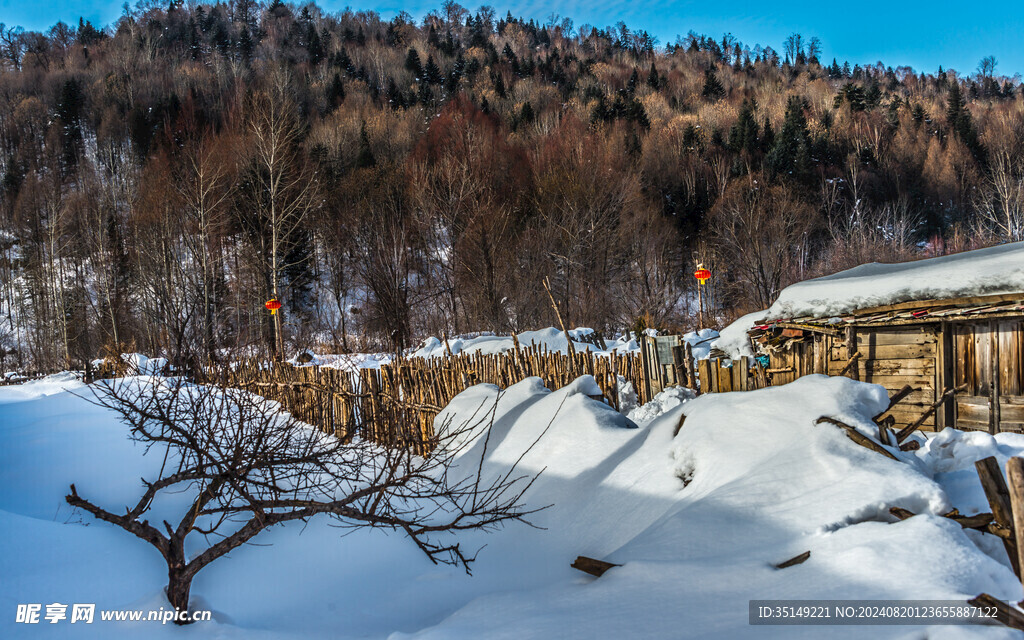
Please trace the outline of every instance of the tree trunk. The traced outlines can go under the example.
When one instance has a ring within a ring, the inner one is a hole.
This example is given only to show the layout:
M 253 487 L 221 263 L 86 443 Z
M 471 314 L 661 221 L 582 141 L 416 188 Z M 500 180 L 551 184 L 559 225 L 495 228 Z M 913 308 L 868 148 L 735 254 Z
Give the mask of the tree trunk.
M 184 540 L 172 537 L 167 550 L 168 576 L 168 582 L 166 593 L 169 602 L 177 611 L 187 611 L 189 607 L 189 602 L 191 583 L 194 573 L 187 570 L 187 564 L 184 549 Z M 186 624 L 176 619 L 175 624 Z
M 169 580 L 166 591 L 168 600 L 173 607 L 179 611 L 187 611 L 188 607 L 192 576 L 187 574 L 181 569 L 172 567 L 169 571 Z M 176 624 L 185 624 L 176 620 L 175 620 Z

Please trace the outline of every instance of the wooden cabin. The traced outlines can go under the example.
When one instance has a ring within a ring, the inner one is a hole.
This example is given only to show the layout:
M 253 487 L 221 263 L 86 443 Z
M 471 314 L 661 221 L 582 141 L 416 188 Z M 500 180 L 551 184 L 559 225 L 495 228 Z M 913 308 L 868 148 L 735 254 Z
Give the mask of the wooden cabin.
M 947 391 L 954 395 L 928 418 L 922 428 L 936 430 L 949 426 L 966 430 L 1024 433 L 1024 291 L 1017 293 L 947 299 L 920 300 L 858 310 L 833 318 L 802 317 L 756 325 L 749 333 L 757 352 L 769 360 L 763 365 L 769 385 L 783 384 L 810 373 L 841 375 L 884 386 L 892 394 L 909 384 L 914 390 L 890 412 L 897 424 L 909 424 L 926 412 Z
M 884 386 L 892 396 L 909 385 L 911 393 L 895 405 L 890 414 L 896 425 L 911 425 L 934 406 L 921 428 L 939 430 L 946 427 L 990 432 L 1024 432 L 1024 241 L 898 264 L 871 263 L 786 287 L 768 310 L 745 316 L 723 331 L 718 345 L 730 351 L 728 357 L 696 362 L 702 391 L 736 391 L 784 384 L 811 373 L 848 377 Z

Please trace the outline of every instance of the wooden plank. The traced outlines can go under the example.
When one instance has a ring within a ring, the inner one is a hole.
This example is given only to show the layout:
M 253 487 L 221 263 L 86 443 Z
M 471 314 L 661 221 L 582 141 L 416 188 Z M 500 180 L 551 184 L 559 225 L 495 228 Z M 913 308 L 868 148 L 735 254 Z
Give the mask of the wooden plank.
M 983 614 L 988 615 L 992 610 L 996 611 L 996 618 L 999 622 L 1008 627 L 1019 630 L 1024 630 L 1024 614 L 1017 609 L 1008 605 L 1006 602 L 999 600 L 986 593 L 983 593 L 968 601 L 968 604 L 982 610 Z
M 997 325 L 999 360 L 1000 395 L 1022 395 L 1022 370 L 1024 355 L 1021 342 L 1024 322 L 1018 321 L 1001 321 Z
M 916 389 L 930 389 L 934 388 L 934 377 L 930 376 L 902 375 L 885 375 L 872 373 L 864 377 L 864 381 L 880 385 L 890 390 L 897 390 L 906 385 L 910 385 Z
M 1010 500 L 1012 521 L 1015 534 L 1015 543 L 1018 556 L 1017 568 L 1024 567 L 1024 458 L 1018 457 L 1012 457 L 1006 463 L 1006 477 Z
M 861 374 L 870 373 L 881 375 L 901 375 L 929 376 L 934 375 L 936 368 L 935 358 L 886 359 L 867 359 L 859 358 L 856 365 Z
M 1024 405 L 1007 403 L 1004 401 L 999 403 L 1000 411 L 1000 424 L 1007 422 L 1017 423 L 1024 422 Z
M 863 361 L 901 359 L 905 360 L 916 359 L 935 359 L 937 350 L 935 343 L 923 344 L 889 344 L 877 345 L 858 343 L 856 350 L 860 352 Z
M 570 566 L 576 569 L 599 578 L 610 569 L 621 565 L 611 563 L 604 561 L 591 558 L 584 556 L 578 556 Z
M 849 439 L 858 444 L 894 460 L 898 460 L 893 454 L 877 443 L 862 434 L 852 426 L 830 417 L 822 416 L 815 421 L 815 424 L 820 424 L 826 422 L 839 427 L 844 431 Z
M 775 565 L 775 569 L 782 569 L 801 564 L 810 558 L 811 554 L 809 550 L 794 557 Z
M 914 327 L 895 330 L 880 329 L 862 327 L 858 333 L 857 342 L 858 348 L 864 345 L 875 346 L 909 345 L 913 344 L 922 345 L 934 345 L 938 340 L 938 330 L 932 325 L 921 327 Z
M 1009 492 L 1001 470 L 995 457 L 991 456 L 975 462 L 977 472 L 984 491 L 989 503 L 996 525 L 1013 530 L 1013 521 Z M 1003 543 L 1015 574 L 1020 580 L 1021 574 L 1021 568 L 1018 562 L 1018 555 L 1015 541 L 1011 539 L 1004 539 Z
M 845 342 L 846 350 L 850 357 L 855 353 L 860 352 L 861 358 L 870 357 L 871 354 L 859 348 L 858 337 L 856 330 L 852 327 L 847 327 L 846 331 Z M 860 372 L 856 369 L 850 369 L 849 372 L 851 378 L 855 380 L 861 379 Z
M 992 322 L 989 328 L 990 368 L 990 434 L 994 435 L 998 433 L 1000 420 L 1000 366 L 998 332 L 997 333 L 998 323 Z

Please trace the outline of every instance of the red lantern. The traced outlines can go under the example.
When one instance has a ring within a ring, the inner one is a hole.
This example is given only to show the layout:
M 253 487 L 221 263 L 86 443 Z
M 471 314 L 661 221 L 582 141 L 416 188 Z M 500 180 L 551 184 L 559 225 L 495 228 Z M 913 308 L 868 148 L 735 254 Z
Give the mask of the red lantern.
M 270 311 L 271 315 L 275 315 L 278 309 L 281 309 L 282 303 L 275 298 L 269 300 L 265 303 L 265 307 Z
M 694 276 L 699 282 L 699 284 L 704 285 L 711 276 L 711 272 L 705 268 L 699 268 L 694 272 Z

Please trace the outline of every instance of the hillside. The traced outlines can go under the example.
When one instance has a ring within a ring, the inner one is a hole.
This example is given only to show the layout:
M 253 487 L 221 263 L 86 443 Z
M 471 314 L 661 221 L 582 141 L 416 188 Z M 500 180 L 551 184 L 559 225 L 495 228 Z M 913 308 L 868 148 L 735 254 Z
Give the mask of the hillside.
M 916 71 L 892 62 L 864 67 L 829 58 L 818 40 L 797 35 L 770 47 L 693 34 L 662 47 L 645 32 L 525 21 L 451 3 L 420 20 L 404 14 L 386 22 L 376 14 L 247 1 L 128 9 L 116 25 L 58 24 L 44 34 L 4 29 L 0 81 L 0 341 L 4 368 L 60 370 L 106 353 L 140 350 L 183 363 L 265 351 L 276 338 L 263 302 L 280 297 L 285 350 L 321 345 L 328 351 L 409 348 L 428 335 L 535 329 L 556 322 L 542 284 L 547 277 L 567 325 L 609 330 L 647 325 L 695 328 L 692 269 L 700 261 L 714 273 L 707 295 L 720 320 L 769 305 L 786 284 L 874 260 L 905 260 L 1022 238 L 1024 103 L 1020 83 L 985 69 L 974 75 Z

